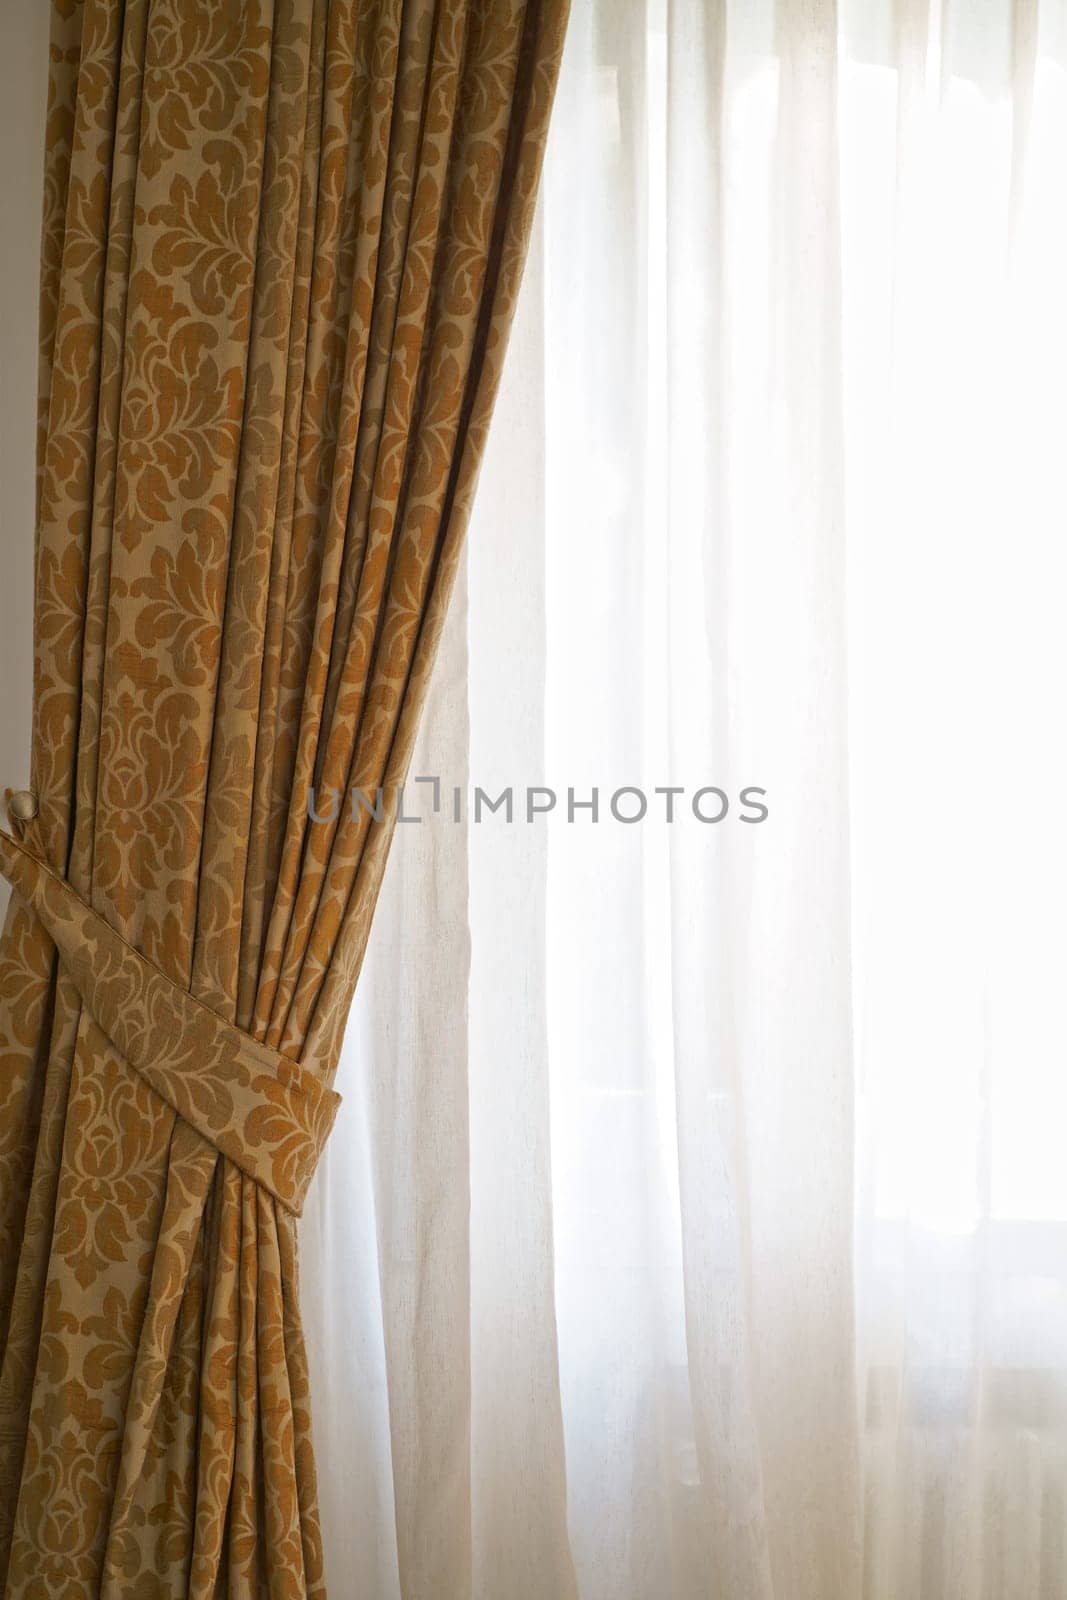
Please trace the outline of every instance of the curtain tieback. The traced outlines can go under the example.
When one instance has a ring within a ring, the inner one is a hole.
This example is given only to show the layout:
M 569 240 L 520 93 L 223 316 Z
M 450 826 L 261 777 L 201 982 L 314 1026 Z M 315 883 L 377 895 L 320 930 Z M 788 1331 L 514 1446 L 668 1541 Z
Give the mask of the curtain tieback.
M 308 1186 L 333 1123 L 341 1098 L 298 1062 L 255 1040 L 177 984 L 132 947 L 40 858 L 0 828 L 0 871 L 38 916 L 91 1016 L 132 1068 L 191 1126 L 292 1212 L 300 1214 Z M 13 820 L 27 820 L 11 802 L 22 797 L 11 796 L 8 805 Z

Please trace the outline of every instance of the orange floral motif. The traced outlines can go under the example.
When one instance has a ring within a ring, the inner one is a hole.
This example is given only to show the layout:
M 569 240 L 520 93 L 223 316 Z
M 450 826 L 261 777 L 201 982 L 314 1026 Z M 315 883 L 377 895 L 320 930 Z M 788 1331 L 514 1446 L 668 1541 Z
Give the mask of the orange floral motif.
M 452 585 L 521 273 L 564 27 L 566 0 L 53 0 L 42 257 L 32 817 L 0 840 L 0 866 L 16 889 L 0 941 L 0 1598 L 84 1600 L 320 1600 L 325 1593 L 310 1437 L 307 1369 L 296 1297 L 296 1219 L 337 1108 L 331 1083 L 389 844 L 389 829 L 347 809 L 312 834 L 307 803 L 312 787 L 394 788 L 402 781 Z

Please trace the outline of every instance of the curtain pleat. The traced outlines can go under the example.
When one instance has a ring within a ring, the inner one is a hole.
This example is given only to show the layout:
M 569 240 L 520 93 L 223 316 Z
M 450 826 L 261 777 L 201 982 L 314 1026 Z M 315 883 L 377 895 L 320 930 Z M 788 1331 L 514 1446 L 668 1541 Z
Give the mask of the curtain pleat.
M 329 1086 L 392 831 L 344 799 L 348 789 L 397 794 L 451 589 L 519 280 L 564 27 L 566 0 L 185 0 L 54 0 L 43 236 L 32 817 L 4 847 L 5 870 L 59 875 L 79 899 L 95 962 L 145 959 L 155 971 L 132 1022 L 145 1048 L 166 1037 L 162 1066 L 125 1054 L 89 1006 L 79 961 L 58 952 L 25 893 L 15 893 L 0 947 L 0 1575 L 5 1596 L 321 1596 L 324 1592 L 294 1224 L 303 1190 L 300 1071 Z M 180 1060 L 182 995 L 207 1011 L 205 1044 Z M 269 1188 L 218 1147 L 241 1141 L 276 1158 Z

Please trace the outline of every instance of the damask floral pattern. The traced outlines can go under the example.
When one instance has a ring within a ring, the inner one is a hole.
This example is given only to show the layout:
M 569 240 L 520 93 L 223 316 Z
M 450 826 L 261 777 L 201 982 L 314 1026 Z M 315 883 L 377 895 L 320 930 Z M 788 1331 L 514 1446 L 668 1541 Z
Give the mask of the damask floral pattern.
M 319 1077 L 224 1020 L 193 995 L 177 986 L 128 944 L 41 861 L 0 830 L 0 868 L 41 923 L 78 990 L 83 1007 L 125 1059 L 182 1118 L 297 1215 L 336 1114 L 338 1097 Z M 120 1150 L 111 1150 L 115 1178 L 121 1174 Z
M 10 1597 L 321 1597 L 324 1592 L 297 1283 L 295 1218 L 337 1105 L 330 1086 L 391 832 L 364 812 L 311 821 L 311 787 L 387 789 L 402 781 L 454 574 L 519 283 L 565 20 L 563 0 L 53 0 L 42 277 L 32 818 L 0 841 L 0 865 L 16 886 L 0 949 L 0 1591 Z

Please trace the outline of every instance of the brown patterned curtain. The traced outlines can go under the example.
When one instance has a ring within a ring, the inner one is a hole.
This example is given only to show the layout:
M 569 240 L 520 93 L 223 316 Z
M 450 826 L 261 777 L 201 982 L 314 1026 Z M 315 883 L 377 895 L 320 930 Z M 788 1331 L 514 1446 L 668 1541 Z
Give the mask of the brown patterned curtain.
M 335 1111 L 332 1077 L 391 833 L 363 805 L 308 808 L 312 793 L 394 791 L 402 779 L 459 552 L 521 270 L 564 26 L 565 0 L 53 0 L 44 229 L 32 790 L 12 797 L 13 834 L 0 836 L 0 865 L 16 887 L 0 947 L 0 1592 L 17 1597 L 304 1597 L 324 1594 L 297 1285 L 295 1218 Z

